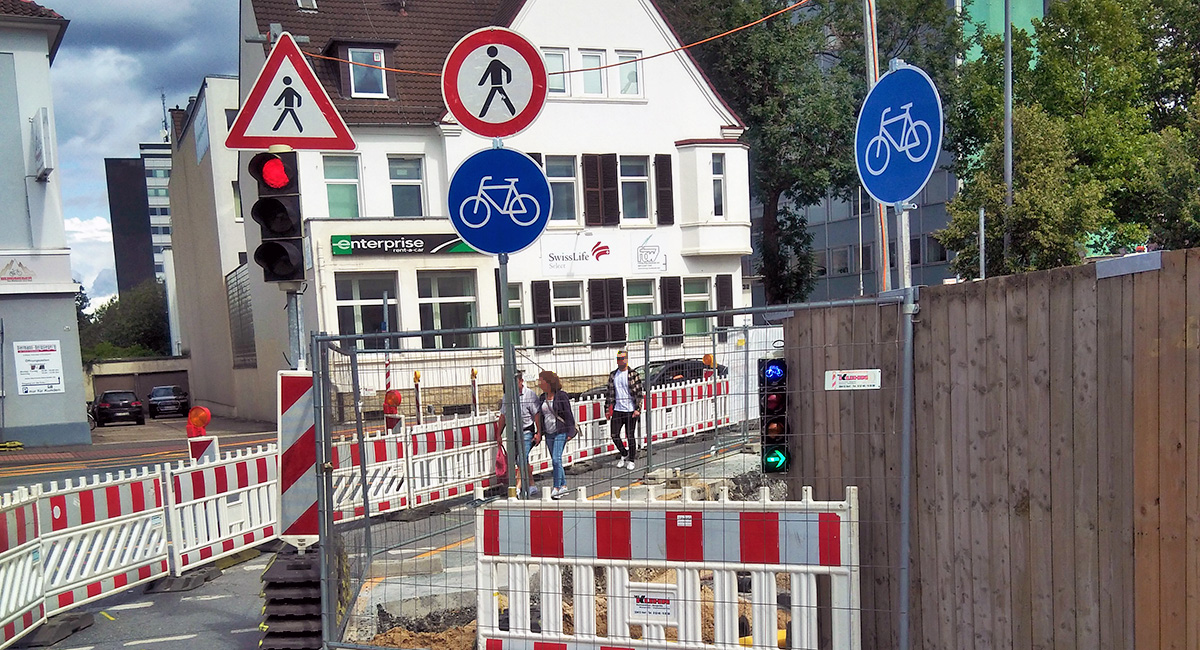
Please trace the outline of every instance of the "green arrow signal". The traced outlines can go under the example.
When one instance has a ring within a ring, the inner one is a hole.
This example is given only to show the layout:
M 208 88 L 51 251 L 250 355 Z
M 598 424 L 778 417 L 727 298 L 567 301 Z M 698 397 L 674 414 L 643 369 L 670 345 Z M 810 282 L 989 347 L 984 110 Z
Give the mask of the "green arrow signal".
M 775 447 L 764 450 L 763 461 L 763 468 L 765 473 L 774 473 L 787 471 L 790 461 L 790 457 L 786 449 L 781 447 Z

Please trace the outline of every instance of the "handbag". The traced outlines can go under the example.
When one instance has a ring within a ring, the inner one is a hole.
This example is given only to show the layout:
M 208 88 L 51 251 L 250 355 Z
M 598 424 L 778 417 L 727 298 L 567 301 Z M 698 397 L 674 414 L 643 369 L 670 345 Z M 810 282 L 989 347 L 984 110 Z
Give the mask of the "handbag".
M 496 476 L 500 478 L 506 478 L 508 471 L 508 458 L 502 442 L 497 447 L 497 453 L 495 465 L 496 471 Z

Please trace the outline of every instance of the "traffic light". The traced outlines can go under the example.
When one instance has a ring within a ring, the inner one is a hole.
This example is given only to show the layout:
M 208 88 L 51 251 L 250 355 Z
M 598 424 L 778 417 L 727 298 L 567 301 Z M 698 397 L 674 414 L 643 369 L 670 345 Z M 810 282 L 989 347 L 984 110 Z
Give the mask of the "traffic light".
M 302 281 L 304 277 L 303 240 L 303 227 L 300 209 L 300 190 L 295 151 L 275 153 L 259 153 L 250 160 L 248 171 L 258 183 L 258 198 L 251 210 L 251 217 L 260 224 L 262 242 L 254 252 L 254 261 L 264 269 L 264 282 Z
M 788 421 L 788 368 L 785 360 L 777 358 L 758 360 L 760 398 L 760 429 L 762 456 L 762 468 L 764 473 L 773 473 L 786 472 L 790 465 L 791 453 L 788 447 L 789 428 Z

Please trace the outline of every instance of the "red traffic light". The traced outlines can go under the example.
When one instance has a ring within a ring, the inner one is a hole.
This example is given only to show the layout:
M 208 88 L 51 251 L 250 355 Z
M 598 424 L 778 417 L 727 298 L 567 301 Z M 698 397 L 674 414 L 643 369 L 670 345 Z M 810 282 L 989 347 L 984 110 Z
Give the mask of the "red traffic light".
M 264 163 L 262 169 L 262 181 L 269 186 L 276 189 L 280 189 L 285 187 L 292 182 L 292 177 L 289 171 L 281 160 L 277 158 L 273 158 Z
M 294 194 L 299 192 L 296 151 L 276 153 L 266 152 L 255 155 L 249 163 L 248 170 L 251 175 L 258 183 L 260 197 L 267 196 L 277 196 L 283 194 Z

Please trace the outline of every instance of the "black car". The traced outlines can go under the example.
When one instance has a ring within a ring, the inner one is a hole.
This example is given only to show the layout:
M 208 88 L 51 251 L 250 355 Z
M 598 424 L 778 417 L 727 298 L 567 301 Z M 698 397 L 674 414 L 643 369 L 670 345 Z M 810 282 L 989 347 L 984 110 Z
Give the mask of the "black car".
M 701 358 L 678 358 L 680 359 L 656 360 L 637 369 L 642 378 L 644 385 L 648 387 L 652 386 L 656 387 L 674 383 L 698 380 L 704 378 L 707 368 Z M 724 377 L 728 375 L 728 369 L 725 365 L 717 364 L 716 368 L 718 377 Z
M 186 416 L 190 406 L 188 393 L 179 386 L 175 385 L 154 387 L 148 397 L 148 405 L 149 417 L 153 419 L 161 415 L 174 414 Z
M 132 390 L 104 391 L 93 403 L 93 415 L 98 427 L 117 421 L 130 421 L 140 425 L 146 424 L 142 408 L 142 403 Z

